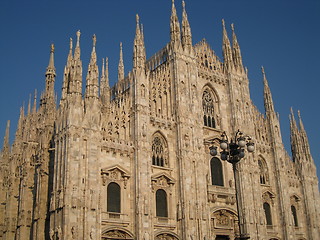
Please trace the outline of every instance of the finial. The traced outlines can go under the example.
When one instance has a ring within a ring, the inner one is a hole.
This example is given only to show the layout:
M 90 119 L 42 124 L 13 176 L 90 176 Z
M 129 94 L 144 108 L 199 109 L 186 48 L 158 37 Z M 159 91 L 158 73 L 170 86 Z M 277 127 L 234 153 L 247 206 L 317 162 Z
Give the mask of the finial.
M 234 24 L 232 22 L 231 27 L 231 28 L 234 33 Z
M 140 15 L 136 14 L 136 22 L 138 26 L 139 24 L 139 16 Z
M 294 117 L 293 107 L 291 105 L 290 111 L 292 116 Z
M 264 77 L 265 75 L 265 71 L 263 66 L 261 66 L 261 70 Z
M 93 47 L 97 46 L 96 45 L 96 35 L 94 34 L 92 38 L 93 40 Z
M 54 44 L 52 42 L 51 47 L 51 51 L 49 52 L 54 53 Z
M 120 49 L 122 52 L 122 42 L 120 42 Z
M 172 0 L 172 4 L 174 5 L 174 0 Z
M 70 45 L 69 46 L 71 51 L 73 47 L 73 41 L 71 37 L 70 39 L 70 44 L 69 42 Z
M 35 89 L 34 95 L 34 99 L 33 112 L 34 114 L 36 112 L 37 98 L 37 89 Z
M 225 22 L 223 18 L 222 21 L 223 28 L 225 28 Z
M 81 33 L 79 29 L 76 34 L 77 36 L 77 46 L 79 46 L 80 42 L 80 37 Z
M 301 120 L 300 110 L 297 111 L 299 119 Z
M 182 3 L 183 10 L 185 10 L 185 1 L 183 0 Z
M 105 74 L 105 65 L 104 58 L 102 58 L 102 67 L 101 78 L 103 78 Z

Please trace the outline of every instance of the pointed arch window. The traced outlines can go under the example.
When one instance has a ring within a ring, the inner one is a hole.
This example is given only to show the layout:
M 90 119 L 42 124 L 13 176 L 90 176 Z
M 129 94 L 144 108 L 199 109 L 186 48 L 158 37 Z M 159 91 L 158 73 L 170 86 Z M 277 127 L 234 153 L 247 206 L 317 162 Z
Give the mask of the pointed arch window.
M 295 206 L 291 205 L 291 211 L 294 223 L 294 226 L 296 227 L 300 226 L 298 224 L 298 220 L 296 208 Z
M 203 112 L 204 126 L 206 126 L 212 128 L 216 128 L 216 123 L 214 115 L 215 114 L 214 101 L 212 94 L 209 90 L 210 89 L 205 89 L 202 96 L 202 102 Z
M 267 226 L 272 226 L 272 221 L 271 208 L 269 203 L 265 202 L 263 203 L 263 207 L 265 215 L 266 222 Z
M 108 185 L 107 190 L 107 211 L 109 212 L 120 213 L 121 211 L 121 190 L 120 186 L 116 183 L 114 182 L 112 182 Z
M 215 157 L 211 159 L 210 163 L 211 173 L 212 185 L 223 186 L 224 186 L 223 179 L 223 170 L 221 160 Z
M 168 212 L 167 197 L 167 193 L 162 189 L 158 189 L 156 192 L 156 216 L 159 217 L 168 217 Z
M 160 133 L 156 133 L 153 138 L 152 145 L 152 164 L 154 165 L 163 167 L 168 165 L 167 146 L 167 144 L 165 140 Z
M 259 169 L 260 179 L 260 184 L 267 184 L 269 183 L 269 179 L 267 167 L 264 161 L 259 159 L 258 162 Z

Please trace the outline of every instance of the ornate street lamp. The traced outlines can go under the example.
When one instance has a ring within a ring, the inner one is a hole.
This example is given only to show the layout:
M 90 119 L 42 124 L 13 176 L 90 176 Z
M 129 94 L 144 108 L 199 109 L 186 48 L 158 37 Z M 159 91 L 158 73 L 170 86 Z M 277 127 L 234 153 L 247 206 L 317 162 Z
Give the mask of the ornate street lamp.
M 240 236 L 236 237 L 236 239 L 241 240 L 249 239 L 250 237 L 245 228 L 243 220 L 241 201 L 240 202 L 241 190 L 239 180 L 239 172 L 237 168 L 237 164 L 245 155 L 245 150 L 251 153 L 255 150 L 253 141 L 251 137 L 243 134 L 243 133 L 238 130 L 235 134 L 234 138 L 230 138 L 230 143 L 228 137 L 224 131 L 220 138 L 215 138 L 207 140 L 206 142 L 212 144 L 217 141 L 220 143 L 220 150 L 221 148 L 220 156 L 221 160 L 226 161 L 232 164 L 234 176 L 236 196 L 237 210 L 238 216 L 239 232 Z M 209 147 L 211 156 L 217 156 L 218 154 L 217 146 L 213 145 Z

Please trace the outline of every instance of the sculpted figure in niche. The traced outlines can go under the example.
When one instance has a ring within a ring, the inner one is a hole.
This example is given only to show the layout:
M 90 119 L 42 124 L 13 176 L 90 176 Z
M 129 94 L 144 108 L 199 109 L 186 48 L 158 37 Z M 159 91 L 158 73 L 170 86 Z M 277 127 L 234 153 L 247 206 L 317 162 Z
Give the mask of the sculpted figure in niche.
M 144 240 L 149 240 L 149 235 L 146 231 L 144 235 Z
M 57 233 L 57 239 L 62 240 L 62 230 L 60 226 L 59 226 L 56 231 Z
M 76 226 L 72 226 L 71 230 L 72 238 L 73 239 L 77 239 L 77 227 Z
M 54 239 L 55 231 L 52 229 L 51 228 L 49 234 L 50 240 L 53 240 Z

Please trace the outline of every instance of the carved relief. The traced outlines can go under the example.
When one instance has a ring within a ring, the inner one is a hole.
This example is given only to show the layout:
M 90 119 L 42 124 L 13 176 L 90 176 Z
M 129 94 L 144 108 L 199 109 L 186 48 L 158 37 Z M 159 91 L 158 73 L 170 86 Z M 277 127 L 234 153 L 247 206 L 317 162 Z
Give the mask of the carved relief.
M 173 235 L 168 233 L 165 233 L 161 234 L 157 236 L 156 236 L 155 240 L 178 240 L 178 238 L 177 238 Z
M 273 205 L 274 203 L 274 201 L 275 195 L 268 191 L 266 192 L 262 195 L 263 202 L 266 202 Z
M 78 239 L 78 231 L 77 226 L 72 226 L 71 231 L 72 240 L 73 239 Z
M 224 209 L 223 209 L 215 212 L 212 217 L 213 219 L 215 229 L 216 228 L 232 229 L 235 225 L 235 221 L 237 220 L 237 216 L 232 212 L 228 210 Z
M 127 233 L 121 230 L 111 230 L 106 233 L 105 233 L 102 235 L 103 239 L 112 239 L 116 240 L 121 239 L 132 239 L 134 238 Z
M 106 168 L 101 170 L 101 174 L 102 182 L 103 186 L 109 185 L 107 184 L 112 181 L 115 182 L 123 182 L 124 187 L 126 190 L 128 180 L 130 177 L 129 172 L 121 167 L 117 165 L 112 167 Z
M 162 174 L 158 174 L 152 177 L 151 183 L 152 185 L 152 190 L 153 192 L 160 188 L 163 189 L 169 188 L 170 189 L 171 187 L 175 182 L 173 178 L 167 174 L 165 173 L 160 173 Z

